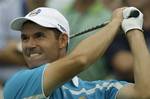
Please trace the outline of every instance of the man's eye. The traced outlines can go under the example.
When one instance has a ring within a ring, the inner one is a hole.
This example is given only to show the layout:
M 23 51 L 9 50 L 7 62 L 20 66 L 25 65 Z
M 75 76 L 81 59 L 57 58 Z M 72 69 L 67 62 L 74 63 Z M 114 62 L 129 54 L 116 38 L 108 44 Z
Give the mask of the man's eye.
M 35 38 L 40 38 L 45 37 L 44 33 L 40 32 L 38 32 L 35 34 Z
M 24 35 L 21 36 L 22 41 L 24 41 L 28 39 L 28 37 Z

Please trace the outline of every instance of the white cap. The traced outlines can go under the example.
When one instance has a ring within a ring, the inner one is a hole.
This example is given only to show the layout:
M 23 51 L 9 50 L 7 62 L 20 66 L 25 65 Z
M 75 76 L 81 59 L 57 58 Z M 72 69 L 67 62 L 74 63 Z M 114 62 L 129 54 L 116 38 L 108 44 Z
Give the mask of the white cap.
M 56 28 L 63 33 L 67 34 L 69 39 L 69 24 L 65 17 L 58 11 L 56 9 L 44 7 L 39 7 L 41 8 L 38 8 L 30 12 L 24 17 L 20 17 L 13 20 L 10 24 L 10 25 L 13 30 L 18 30 L 18 31 L 22 29 L 22 26 L 24 22 L 28 21 L 28 20 L 33 22 L 43 27 L 52 28 Z

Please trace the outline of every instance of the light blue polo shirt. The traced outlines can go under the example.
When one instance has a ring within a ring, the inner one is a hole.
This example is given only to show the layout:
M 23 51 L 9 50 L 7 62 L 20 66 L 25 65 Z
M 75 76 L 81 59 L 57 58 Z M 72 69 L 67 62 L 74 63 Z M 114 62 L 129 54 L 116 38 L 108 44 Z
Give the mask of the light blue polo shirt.
M 85 81 L 82 80 L 77 77 L 74 77 L 71 81 L 67 82 L 63 85 L 58 88 L 52 92 L 52 93 L 49 97 L 45 97 L 43 90 L 43 74 L 46 66 L 47 66 L 46 64 L 37 68 L 29 70 L 23 70 L 17 73 L 9 80 L 7 82 L 4 89 L 4 99 L 115 99 L 118 91 L 121 88 L 128 83 L 126 82 L 121 82 L 113 80 L 102 81 L 100 80 L 91 82 Z

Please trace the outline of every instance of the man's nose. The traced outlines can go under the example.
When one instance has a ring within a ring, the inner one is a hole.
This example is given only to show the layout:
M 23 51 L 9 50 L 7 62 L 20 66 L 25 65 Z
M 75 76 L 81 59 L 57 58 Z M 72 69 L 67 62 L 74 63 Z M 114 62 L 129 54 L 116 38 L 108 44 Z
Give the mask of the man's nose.
M 26 47 L 33 48 L 37 46 L 35 45 L 37 45 L 35 40 L 32 38 L 30 38 L 27 43 Z

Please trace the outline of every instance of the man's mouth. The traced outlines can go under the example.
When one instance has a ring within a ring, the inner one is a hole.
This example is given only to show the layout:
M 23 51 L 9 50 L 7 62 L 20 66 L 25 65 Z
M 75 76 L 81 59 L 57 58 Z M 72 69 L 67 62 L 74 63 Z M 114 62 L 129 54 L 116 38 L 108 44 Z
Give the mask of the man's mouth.
M 26 56 L 31 59 L 36 59 L 40 57 L 41 57 L 42 53 L 38 52 L 28 52 L 27 51 Z
M 29 57 L 32 58 L 37 57 L 42 54 L 36 53 L 32 53 L 34 54 L 30 54 Z
M 32 61 L 37 60 L 41 60 L 43 57 L 42 53 L 31 53 L 28 57 L 28 59 Z
M 25 51 L 25 55 L 30 58 L 35 57 L 37 57 L 41 55 L 42 53 L 41 54 L 40 50 L 27 49 Z

